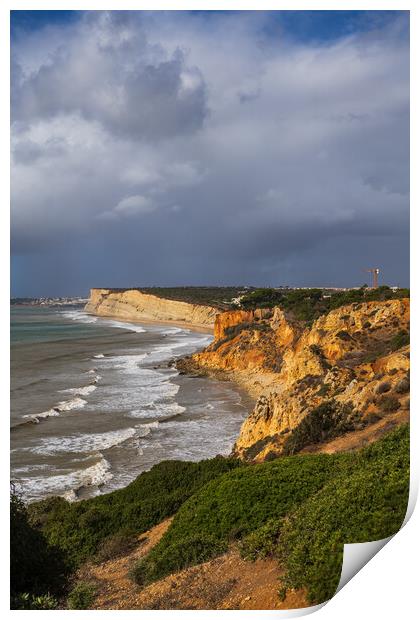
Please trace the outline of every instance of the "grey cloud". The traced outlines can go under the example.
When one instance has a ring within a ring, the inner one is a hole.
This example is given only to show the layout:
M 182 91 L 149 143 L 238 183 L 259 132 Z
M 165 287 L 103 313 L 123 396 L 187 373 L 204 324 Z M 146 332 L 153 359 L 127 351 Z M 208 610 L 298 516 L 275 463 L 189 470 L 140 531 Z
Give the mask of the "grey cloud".
M 22 291 L 28 289 L 36 265 L 44 292 L 58 290 L 58 264 L 76 293 L 85 292 L 89 286 L 113 286 L 224 283 L 320 285 L 361 284 L 366 280 L 362 267 L 379 264 L 390 283 L 408 284 L 409 174 L 409 82 L 408 43 L 391 29 L 368 38 L 356 35 L 325 45 L 260 45 L 261 31 L 250 27 L 249 15 L 244 28 L 219 18 L 207 31 L 200 22 L 186 15 L 102 14 L 82 21 L 63 44 L 68 47 L 50 62 L 44 88 L 37 82 L 37 98 L 32 88 L 42 72 L 36 71 L 18 88 L 20 100 L 16 110 L 20 123 L 13 126 L 12 207 L 12 233 Z M 129 102 L 145 99 L 143 109 L 114 109 L 105 95 L 117 86 Z M 73 70 L 73 83 L 64 85 L 58 66 Z M 74 41 L 86 43 L 89 61 L 77 55 Z M 85 90 L 90 81 L 99 87 L 94 91 Z M 31 40 L 25 42 L 25 55 L 29 55 Z M 101 90 L 108 76 L 111 86 Z M 43 50 L 46 59 L 54 50 Z M 16 57 L 24 51 L 17 46 Z
M 45 119 L 64 114 L 81 114 L 85 119 L 101 123 L 108 131 L 123 138 L 154 140 L 196 131 L 202 126 L 208 111 L 206 101 L 206 86 L 202 75 L 198 68 L 188 64 L 184 53 L 178 48 L 168 55 L 160 48 L 148 44 L 138 24 L 116 18 L 106 19 L 106 14 L 101 17 L 91 18 L 59 47 L 50 53 L 47 61 L 25 76 L 16 58 L 12 91 L 13 119 L 31 122 L 37 119 Z

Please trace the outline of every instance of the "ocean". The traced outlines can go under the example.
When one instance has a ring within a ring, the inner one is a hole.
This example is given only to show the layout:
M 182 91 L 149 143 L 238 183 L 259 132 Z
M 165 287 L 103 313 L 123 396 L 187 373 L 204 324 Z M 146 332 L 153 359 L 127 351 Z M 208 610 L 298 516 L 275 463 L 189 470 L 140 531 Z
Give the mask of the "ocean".
M 162 460 L 175 459 L 196 461 L 230 452 L 241 425 L 251 406 L 250 400 L 240 388 L 229 382 L 180 375 L 169 363 L 173 359 L 200 350 L 212 340 L 211 335 L 171 325 L 130 323 L 88 315 L 79 307 L 11 306 L 11 479 L 28 502 L 59 494 L 70 501 L 105 493 L 124 486 Z

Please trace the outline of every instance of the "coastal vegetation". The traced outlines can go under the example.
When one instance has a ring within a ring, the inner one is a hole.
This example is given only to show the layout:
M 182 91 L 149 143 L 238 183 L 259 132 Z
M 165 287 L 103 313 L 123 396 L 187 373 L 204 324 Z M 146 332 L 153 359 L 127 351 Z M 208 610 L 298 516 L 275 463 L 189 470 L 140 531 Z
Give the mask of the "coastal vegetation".
M 232 471 L 211 482 L 188 500 L 178 512 L 171 526 L 159 543 L 134 569 L 133 575 L 137 583 L 144 585 L 182 568 L 208 559 L 227 550 L 230 543 L 241 539 L 244 556 L 253 559 L 268 555 L 277 556 L 286 571 L 284 585 L 290 588 L 306 588 L 309 603 L 318 603 L 332 597 L 339 582 L 344 543 L 369 541 L 384 538 L 398 531 L 404 518 L 408 499 L 409 479 L 409 442 L 408 427 L 404 426 L 393 432 L 375 444 L 356 453 L 345 453 L 330 455 L 308 455 L 284 458 Z
M 16 490 L 12 486 L 10 501 L 10 546 L 11 568 L 11 608 L 16 609 L 54 609 L 57 605 L 56 597 L 63 593 L 70 571 L 70 566 L 66 555 L 58 546 L 51 544 L 41 531 L 30 523 L 27 507 Z
M 294 289 L 285 287 L 277 288 L 258 288 L 247 286 L 235 286 L 213 287 L 207 286 L 153 287 L 133 287 L 129 289 L 117 288 L 106 288 L 111 293 L 122 293 L 126 291 L 137 291 L 169 300 L 180 301 L 192 304 L 211 306 L 222 311 L 232 310 L 238 308 L 248 310 L 260 308 L 272 308 L 276 306 L 293 314 L 294 318 L 310 323 L 323 314 L 345 305 L 370 301 L 382 301 L 409 297 L 409 289 L 405 288 L 393 289 L 386 285 L 373 289 L 364 286 L 358 289 L 351 289 L 339 291 L 333 289 L 319 288 L 312 288 Z
M 279 307 L 283 310 L 291 313 L 296 319 L 311 323 L 322 315 L 341 307 L 349 304 L 373 301 L 382 301 L 405 298 L 409 297 L 409 289 L 403 288 L 394 290 L 387 286 L 381 286 L 375 289 L 364 287 L 342 291 L 334 291 L 319 288 L 286 290 L 269 288 L 259 289 L 251 291 L 242 297 L 240 303 L 242 308 L 246 309 L 269 308 Z
M 212 479 L 241 465 L 240 460 L 217 457 L 196 463 L 179 461 L 164 461 L 155 466 L 149 471 L 142 474 L 128 486 L 119 490 L 82 501 L 70 504 L 60 497 L 51 498 L 29 505 L 29 514 L 31 523 L 42 530 L 49 544 L 56 546 L 65 553 L 69 563 L 75 570 L 83 561 L 104 553 L 116 535 L 127 538 L 143 532 L 175 513 L 187 499 Z
M 74 571 L 85 561 L 100 558 L 103 545 L 112 538 L 124 546 L 128 535 L 134 536 L 175 514 L 173 522 L 158 544 L 133 568 L 132 577 L 138 584 L 145 585 L 178 570 L 222 554 L 232 545 L 239 544 L 244 556 L 251 560 L 269 555 L 278 558 L 285 571 L 284 588 L 304 588 L 311 603 L 323 601 L 333 595 L 339 581 L 344 543 L 384 538 L 396 532 L 404 519 L 409 487 L 409 459 L 408 426 L 403 426 L 367 448 L 351 453 L 298 455 L 278 458 L 259 464 L 246 464 L 234 459 L 220 457 L 196 463 L 167 460 L 142 474 L 126 488 L 90 499 L 71 504 L 60 498 L 53 498 L 24 507 L 20 500 L 13 498 L 12 524 L 14 529 L 14 598 L 25 609 L 24 593 L 45 598 L 45 605 L 52 604 L 47 597 L 68 587 L 69 567 Z M 89 605 L 94 592 L 92 584 L 76 584 L 66 605 L 71 609 Z M 47 551 L 55 558 L 66 558 L 60 570 L 46 555 Z M 32 599 L 25 608 L 34 608 Z M 32 547 L 26 542 L 33 539 Z

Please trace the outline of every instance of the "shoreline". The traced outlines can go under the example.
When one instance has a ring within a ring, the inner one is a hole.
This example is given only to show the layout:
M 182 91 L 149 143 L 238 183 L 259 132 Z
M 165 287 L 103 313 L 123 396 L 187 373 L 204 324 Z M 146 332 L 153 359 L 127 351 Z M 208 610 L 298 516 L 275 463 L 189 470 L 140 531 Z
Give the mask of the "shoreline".
M 168 321 L 156 319 L 134 319 L 122 317 L 118 315 L 105 315 L 92 313 L 84 310 L 87 315 L 99 318 L 117 320 L 126 323 L 130 323 L 151 325 L 174 326 L 191 330 L 199 333 L 214 334 L 214 326 L 209 326 L 180 321 L 168 320 Z
M 129 333 L 131 325 L 133 330 L 135 330 L 135 325 L 149 325 L 162 326 L 163 330 L 158 329 L 156 332 L 156 336 L 165 331 L 164 327 L 179 327 L 184 331 L 180 331 L 176 336 L 178 338 L 194 339 L 193 334 L 199 334 L 203 335 L 202 342 L 199 346 L 198 352 L 199 351 L 203 350 L 208 343 L 209 338 L 203 336 L 207 336 L 211 335 L 213 330 L 209 327 L 198 326 L 187 322 L 175 321 L 145 320 L 136 320 L 122 319 L 116 315 L 108 317 L 97 315 L 91 312 L 85 314 L 83 308 L 78 309 L 87 316 L 87 315 L 101 319 L 101 318 L 105 319 L 104 323 L 106 323 L 108 318 L 115 320 L 122 325 L 123 323 Z M 254 403 L 248 392 L 240 382 L 232 381 L 232 378 L 227 376 L 220 376 L 216 378 L 210 374 L 206 377 L 202 376 L 204 380 L 206 378 L 216 380 L 217 383 L 228 383 L 228 392 L 230 392 L 230 387 L 237 395 L 238 403 L 242 412 L 242 421 L 239 422 L 241 425 L 252 410 Z M 64 494 L 57 491 L 52 493 L 48 493 L 40 499 L 51 496 L 64 496 L 67 501 L 78 501 L 86 499 L 90 496 L 90 486 L 97 486 L 88 482 L 87 484 L 84 483 L 73 487 Z M 179 375 L 187 373 L 180 373 L 178 369 L 175 366 L 176 359 L 170 354 L 164 361 L 157 364 L 156 368 L 161 367 L 165 368 L 173 365 L 176 372 L 173 383 L 181 387 L 184 382 L 183 378 Z M 228 443 L 224 447 L 222 452 L 227 459 L 231 455 L 239 432 L 239 428 L 231 437 L 230 435 Z M 130 484 L 131 480 L 122 483 L 120 487 L 110 488 L 103 489 L 101 484 L 97 485 L 100 494 L 106 493 L 110 493 L 117 489 L 124 488 Z M 199 409 L 205 409 L 208 402 L 212 402 L 212 399 L 203 398 L 197 393 L 195 398 Z M 195 461 L 198 457 L 201 460 L 209 458 L 212 458 L 212 452 L 199 457 L 190 456 L 187 449 L 187 453 L 183 456 L 182 460 L 189 461 Z M 201 444 L 200 436 L 196 436 L 192 444 L 198 447 L 191 450 L 194 452 L 200 452 L 199 447 Z M 201 386 L 201 382 L 197 386 L 194 381 L 194 386 L 191 382 L 188 390 L 196 391 Z M 41 500 L 37 497 L 32 497 L 27 501 L 33 503 Z M 223 388 L 219 389 L 217 388 L 212 388 L 212 392 L 214 389 L 222 395 L 225 393 Z M 217 408 L 223 412 L 225 410 L 224 401 Z M 154 463 L 145 469 L 138 472 L 140 474 L 148 470 L 157 463 Z M 185 379 L 193 378 L 195 373 L 188 373 Z M 164 455 L 159 455 L 158 463 L 165 459 Z M 232 423 L 237 414 L 232 410 Z M 33 421 L 31 419 L 31 425 L 27 420 L 28 427 L 33 425 Z M 71 500 L 69 497 L 70 493 L 74 496 Z M 213 416 L 213 421 L 209 424 L 214 424 L 215 419 Z M 228 404 L 226 406 L 226 412 L 229 408 Z M 231 402 L 227 398 L 226 403 Z M 217 407 L 217 402 L 213 404 Z M 189 332 L 191 336 L 187 336 Z M 201 392 L 201 388 L 197 391 Z M 196 431 L 194 435 L 198 435 Z M 207 434 L 203 437 L 206 438 Z M 179 330 L 173 330 L 176 332 Z M 85 494 L 86 490 L 88 494 Z

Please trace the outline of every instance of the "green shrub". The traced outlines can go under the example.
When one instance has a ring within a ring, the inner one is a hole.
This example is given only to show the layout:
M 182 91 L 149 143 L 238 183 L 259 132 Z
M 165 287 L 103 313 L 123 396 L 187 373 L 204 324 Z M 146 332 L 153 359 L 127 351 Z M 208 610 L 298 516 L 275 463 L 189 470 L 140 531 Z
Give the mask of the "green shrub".
M 139 561 L 130 574 L 132 578 L 138 585 L 145 585 L 167 574 L 180 570 L 189 566 L 199 564 L 223 553 L 227 550 L 228 546 L 226 541 L 220 540 L 213 536 L 205 534 L 191 534 L 179 539 L 164 546 L 158 554 L 153 554 L 152 558 L 148 557 Z
M 339 406 L 335 400 L 330 400 L 323 403 L 314 409 L 302 419 L 298 426 L 294 428 L 284 443 L 283 454 L 288 455 L 292 455 L 298 452 L 304 447 L 313 443 L 317 443 L 344 433 L 355 428 L 355 423 L 360 416 L 352 411 L 351 407 L 345 406 Z
M 409 344 L 410 342 L 410 338 L 409 333 L 405 330 L 401 330 L 392 338 L 390 342 L 390 346 L 393 351 L 401 348 Z
M 381 394 L 390 391 L 391 387 L 391 383 L 389 381 L 385 381 L 377 386 L 376 391 L 377 394 Z
M 139 582 L 146 583 L 164 576 L 191 564 L 191 557 L 187 550 L 180 560 L 174 550 L 189 546 L 189 539 L 206 540 L 209 544 L 201 549 L 201 562 L 220 552 L 220 544 L 224 550 L 229 542 L 240 539 L 261 527 L 271 520 L 281 518 L 317 491 L 336 474 L 342 463 L 343 467 L 349 460 L 349 455 L 339 455 L 334 460 L 327 455 L 311 455 L 290 457 L 236 469 L 212 481 L 185 502 L 176 515 L 168 531 L 145 559 L 141 561 L 135 575 Z
M 98 550 L 95 556 L 95 561 L 99 563 L 113 559 L 130 551 L 137 543 L 137 537 L 127 532 L 121 531 L 103 540 L 99 545 Z
M 396 386 L 395 388 L 395 392 L 399 394 L 404 394 L 410 391 L 410 380 L 408 376 L 399 381 Z
M 320 316 L 340 307 L 361 302 L 378 301 L 406 298 L 410 295 L 409 289 L 399 289 L 394 291 L 385 285 L 376 289 L 369 289 L 365 287 L 358 289 L 340 292 L 332 292 L 327 290 L 317 289 L 285 290 L 268 288 L 254 290 L 242 297 L 241 307 L 247 309 L 278 307 L 293 314 L 296 319 L 311 323 Z M 350 315 L 343 315 L 343 319 L 348 317 Z
M 117 534 L 129 535 L 142 533 L 176 512 L 189 497 L 209 481 L 241 465 L 239 460 L 219 457 L 195 463 L 178 461 L 164 461 L 155 466 L 149 471 L 142 474 L 128 486 L 122 489 L 86 500 L 70 504 L 61 498 L 50 499 L 30 505 L 29 509 L 32 523 L 41 529 L 48 541 L 64 551 L 74 568 L 95 555 L 104 541 Z
M 389 413 L 397 411 L 400 407 L 399 401 L 396 397 L 389 395 L 385 395 L 377 400 L 377 404 L 383 412 Z
M 323 383 L 325 384 L 322 384 L 317 393 L 318 396 L 322 396 L 323 397 L 327 395 L 328 395 L 329 391 L 330 391 L 331 385 L 327 383 Z
M 277 547 L 278 538 L 281 528 L 281 520 L 277 519 L 271 519 L 261 527 L 244 537 L 239 545 L 240 552 L 242 557 L 248 560 L 254 561 L 259 558 L 263 558 L 274 555 Z
M 29 603 L 33 604 L 40 597 L 45 597 L 49 595 L 60 595 L 65 589 L 69 572 L 69 568 L 64 555 L 59 548 L 48 543 L 44 535 L 29 523 L 27 507 L 12 487 L 10 503 L 10 529 L 11 595 L 13 600 L 18 602 L 22 596 L 28 596 Z
M 277 553 L 286 572 L 283 582 L 290 588 L 307 588 L 309 602 L 313 604 L 323 602 L 333 596 L 340 578 L 342 564 L 343 544 L 348 543 L 363 542 L 385 538 L 397 532 L 404 518 L 407 506 L 409 486 L 409 440 L 408 427 L 404 426 L 354 456 L 355 460 L 353 471 L 339 475 L 284 520 L 280 533 Z
M 68 609 L 75 610 L 84 610 L 89 609 L 92 605 L 95 599 L 96 591 L 96 587 L 94 583 L 90 582 L 80 581 L 74 587 L 70 593 L 67 599 L 67 605 Z
M 49 594 L 41 595 L 36 595 L 25 592 L 12 596 L 10 608 L 13 610 L 48 610 L 57 609 L 58 605 L 58 600 Z
M 352 337 L 347 331 L 341 330 L 340 331 L 336 333 L 336 337 L 337 337 L 344 341 L 350 341 L 354 339 Z

